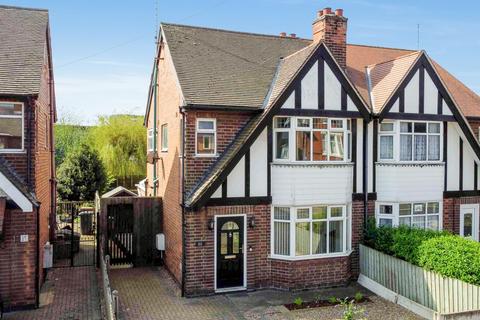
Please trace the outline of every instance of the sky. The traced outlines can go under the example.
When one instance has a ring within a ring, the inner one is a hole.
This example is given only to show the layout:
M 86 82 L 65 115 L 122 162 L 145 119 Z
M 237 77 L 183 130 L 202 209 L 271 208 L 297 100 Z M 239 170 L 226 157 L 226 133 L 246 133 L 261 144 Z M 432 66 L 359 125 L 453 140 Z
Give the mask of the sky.
M 120 113 L 144 114 L 151 71 L 155 50 L 155 38 L 157 22 L 167 22 L 277 35 L 281 32 L 294 33 L 301 37 L 311 38 L 311 25 L 317 10 L 327 7 L 344 9 L 344 15 L 349 19 L 347 41 L 351 43 L 425 50 L 429 55 L 476 92 L 480 94 L 480 38 L 479 1 L 461 1 L 457 2 L 432 0 L 375 1 L 371 0 L 318 1 L 312 0 L 137 0 L 0 0 L 1 4 L 48 9 L 50 14 L 57 107 L 60 119 L 68 122 L 94 124 L 98 116 Z

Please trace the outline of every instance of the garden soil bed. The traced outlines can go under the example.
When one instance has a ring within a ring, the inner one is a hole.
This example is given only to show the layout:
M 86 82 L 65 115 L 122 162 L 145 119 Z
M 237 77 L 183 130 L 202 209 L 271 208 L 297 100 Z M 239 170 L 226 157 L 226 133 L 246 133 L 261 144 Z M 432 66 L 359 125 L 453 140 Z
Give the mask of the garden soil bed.
M 284 305 L 288 310 L 294 310 L 309 309 L 313 308 L 330 307 L 341 304 L 340 303 L 340 302 L 333 303 L 327 300 L 313 300 L 315 301 L 306 302 L 302 302 L 302 304 L 289 303 Z M 356 304 L 363 303 L 367 303 L 372 301 L 367 297 L 365 297 L 357 301 L 356 299 L 355 302 Z M 348 301 L 349 301 L 354 298 L 351 298 L 347 297 Z M 339 300 L 343 300 L 345 299 L 341 299 Z

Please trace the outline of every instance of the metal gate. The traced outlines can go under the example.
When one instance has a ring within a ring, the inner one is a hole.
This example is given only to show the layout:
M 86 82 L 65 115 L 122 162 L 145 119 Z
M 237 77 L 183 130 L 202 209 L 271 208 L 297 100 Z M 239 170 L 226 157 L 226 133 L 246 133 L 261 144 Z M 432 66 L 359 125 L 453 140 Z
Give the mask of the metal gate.
M 132 204 L 112 204 L 107 206 L 107 235 L 106 252 L 110 257 L 110 263 L 113 265 L 125 264 L 126 265 L 133 265 L 135 256 L 134 220 L 134 210 Z
M 97 245 L 97 213 L 93 202 L 84 202 L 71 201 L 67 202 L 58 202 L 55 223 L 55 231 L 53 243 L 53 249 L 54 267 L 66 267 L 87 266 L 96 265 Z

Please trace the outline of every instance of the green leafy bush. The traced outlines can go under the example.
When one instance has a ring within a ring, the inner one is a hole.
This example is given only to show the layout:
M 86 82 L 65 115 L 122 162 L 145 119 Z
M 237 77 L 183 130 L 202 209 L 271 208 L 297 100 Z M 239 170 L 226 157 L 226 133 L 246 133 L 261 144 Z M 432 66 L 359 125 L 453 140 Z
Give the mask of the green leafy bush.
M 458 279 L 473 284 L 480 285 L 480 243 L 451 234 L 445 231 L 440 231 L 426 230 L 402 226 L 397 228 L 385 227 L 377 227 L 369 221 L 365 232 L 364 243 L 370 247 L 386 254 L 391 255 L 421 267 L 438 273 L 444 276 Z
M 428 270 L 434 271 L 444 276 L 458 279 L 476 285 L 480 285 L 480 243 L 454 235 L 444 235 L 444 236 L 428 239 L 421 244 L 418 249 L 418 265 Z

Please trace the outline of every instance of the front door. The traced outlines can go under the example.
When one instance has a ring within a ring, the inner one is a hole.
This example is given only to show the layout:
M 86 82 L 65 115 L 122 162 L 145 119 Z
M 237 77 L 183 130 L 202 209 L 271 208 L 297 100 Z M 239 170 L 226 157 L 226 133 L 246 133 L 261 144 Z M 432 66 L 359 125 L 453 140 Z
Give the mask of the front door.
M 240 288 L 244 287 L 244 216 L 234 216 L 232 217 L 218 217 L 216 225 L 216 235 L 217 239 L 216 243 L 217 275 L 216 289 Z
M 474 240 L 479 241 L 479 218 L 478 205 L 461 205 L 460 212 L 460 235 L 464 237 L 470 238 Z

